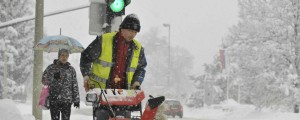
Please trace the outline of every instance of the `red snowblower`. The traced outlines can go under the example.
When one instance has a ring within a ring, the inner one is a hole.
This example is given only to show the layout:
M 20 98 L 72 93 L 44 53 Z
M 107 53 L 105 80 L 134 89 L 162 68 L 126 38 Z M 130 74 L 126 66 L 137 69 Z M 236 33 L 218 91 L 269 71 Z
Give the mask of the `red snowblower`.
M 142 111 L 142 107 L 141 103 L 144 98 L 145 98 L 144 91 L 140 90 L 136 90 L 114 89 L 103 89 L 95 88 L 88 92 L 87 91 L 86 100 L 87 104 L 92 105 L 93 107 L 93 120 L 154 120 L 155 115 L 157 111 L 159 105 L 161 105 L 165 99 L 165 97 L 163 96 L 157 97 L 155 98 L 150 95 L 145 108 L 143 112 Z M 131 113 L 134 112 L 139 112 L 140 115 L 134 116 Z

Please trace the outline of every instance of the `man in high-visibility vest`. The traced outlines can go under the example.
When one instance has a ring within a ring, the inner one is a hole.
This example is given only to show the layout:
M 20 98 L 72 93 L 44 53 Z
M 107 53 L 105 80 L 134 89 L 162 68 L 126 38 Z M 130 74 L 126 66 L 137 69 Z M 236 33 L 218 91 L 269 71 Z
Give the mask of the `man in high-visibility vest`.
M 145 68 L 147 64 L 146 59 L 144 53 L 144 49 L 140 43 L 134 38 L 141 29 L 140 22 L 136 14 L 129 14 L 123 20 L 119 27 L 119 32 L 114 32 L 102 34 L 101 36 L 97 36 L 95 40 L 81 53 L 80 66 L 81 72 L 83 76 L 84 80 L 84 86 L 86 93 L 92 88 L 99 88 L 104 89 L 108 88 L 125 89 L 135 89 L 139 87 L 142 83 L 144 79 L 145 73 Z M 107 119 L 103 116 L 107 116 L 108 111 L 104 109 L 99 111 L 104 120 Z M 128 114 L 127 112 L 124 113 Z
M 114 32 L 102 34 L 101 36 L 97 36 L 95 40 L 81 53 L 80 66 L 81 71 L 84 78 L 84 85 L 86 93 L 91 87 L 104 89 L 108 88 L 125 89 L 134 89 L 142 84 L 145 74 L 145 68 L 147 64 L 146 59 L 144 53 L 144 49 L 140 43 L 134 38 L 140 30 L 140 22 L 136 14 L 128 14 L 125 18 L 120 25 L 119 32 Z M 96 82 L 100 83 L 100 87 L 97 83 Z

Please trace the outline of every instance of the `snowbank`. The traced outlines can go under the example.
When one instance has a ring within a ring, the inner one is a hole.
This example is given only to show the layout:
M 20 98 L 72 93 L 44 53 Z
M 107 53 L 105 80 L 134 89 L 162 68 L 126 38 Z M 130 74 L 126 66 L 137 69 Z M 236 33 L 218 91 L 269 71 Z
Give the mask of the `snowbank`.
M 1 113 L 0 111 L 1 120 L 35 120 L 33 116 L 28 114 L 26 115 L 22 115 L 21 113 L 14 102 L 15 101 L 13 101 L 9 99 L 0 99 L 0 109 Z
M 197 108 L 190 108 L 186 106 L 184 106 L 184 113 L 183 117 L 186 118 L 191 119 L 220 120 L 299 120 L 300 116 L 300 114 L 297 114 L 289 112 L 285 112 L 267 111 L 258 111 L 256 110 L 254 105 L 252 105 L 240 104 L 235 101 L 231 99 L 224 101 L 222 103 L 204 107 L 196 109 Z M 176 118 L 169 118 L 169 120 L 179 120 Z
M 254 105 L 247 105 L 239 104 L 234 101 L 229 100 L 217 105 L 206 106 L 202 108 L 198 109 L 190 108 L 183 105 L 184 114 L 182 119 L 175 117 L 177 118 L 168 117 L 169 120 L 200 120 L 198 119 L 205 120 L 299 120 L 300 114 L 291 113 L 286 112 L 264 111 L 256 111 Z M 6 99 L 4 100 L 0 100 L 0 120 L 34 120 L 34 118 L 31 114 L 32 108 L 32 103 L 16 103 L 11 100 Z M 87 106 L 81 101 L 80 109 L 76 109 L 72 106 L 71 120 L 92 120 L 92 106 Z M 48 109 L 43 112 L 43 120 L 51 120 L 50 113 Z

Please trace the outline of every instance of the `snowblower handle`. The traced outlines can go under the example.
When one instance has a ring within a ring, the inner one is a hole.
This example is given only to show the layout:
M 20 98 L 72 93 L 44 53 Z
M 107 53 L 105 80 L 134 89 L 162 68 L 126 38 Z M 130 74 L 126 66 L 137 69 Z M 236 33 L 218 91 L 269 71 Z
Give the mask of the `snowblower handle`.
M 140 103 L 145 97 L 144 92 L 141 90 L 136 90 L 118 89 L 106 89 L 106 94 L 104 91 L 102 95 L 99 96 L 102 97 L 102 99 L 100 99 L 100 103 L 104 105 L 108 103 L 112 105 L 136 105 Z M 104 97 L 104 95 L 107 99 L 107 102 Z

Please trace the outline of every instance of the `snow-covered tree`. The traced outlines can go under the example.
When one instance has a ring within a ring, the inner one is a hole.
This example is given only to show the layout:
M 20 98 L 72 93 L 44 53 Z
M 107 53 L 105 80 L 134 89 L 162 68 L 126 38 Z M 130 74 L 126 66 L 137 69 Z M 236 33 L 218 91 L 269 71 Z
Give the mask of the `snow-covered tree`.
M 292 101 L 293 97 L 294 96 L 285 94 L 285 88 L 289 88 L 298 77 L 288 77 L 291 75 L 299 75 L 299 57 L 298 53 L 300 49 L 298 37 L 299 11 L 299 5 L 298 1 L 292 0 L 239 0 L 240 12 L 240 21 L 238 25 L 232 27 L 230 35 L 226 39 L 226 43 L 227 57 L 229 57 L 229 63 L 236 63 L 240 69 L 234 73 L 237 77 L 241 78 L 243 82 L 243 101 L 251 102 L 259 107 L 269 107 L 277 105 L 286 105 L 286 101 Z M 287 103 L 292 105 L 292 102 Z
M 29 81 L 32 80 L 33 54 L 33 41 L 34 24 L 33 20 L 28 22 L 24 22 L 15 24 L 9 27 L 0 28 L 0 43 L 1 47 L 0 52 L 1 55 L 0 60 L 0 68 L 4 68 L 4 55 L 7 59 L 7 64 L 8 78 L 16 82 L 17 85 L 24 84 L 28 84 Z M 14 19 L 26 16 L 33 15 L 33 11 L 34 5 L 32 0 L 0 0 L 1 4 L 0 5 L 0 22 L 7 22 Z M 4 76 L 4 69 L 1 69 L 0 76 Z
M 299 73 L 300 69 L 299 65 L 300 61 L 300 40 L 299 33 L 300 1 L 296 0 L 238 0 L 240 10 L 239 14 L 240 20 L 238 24 L 230 28 L 230 34 L 227 35 L 222 46 L 225 51 L 226 65 L 226 69 L 220 72 L 221 68 L 217 67 L 221 58 L 215 56 L 215 61 L 211 64 L 206 66 L 205 75 L 216 76 L 212 78 L 217 80 L 214 85 L 219 86 L 224 91 L 226 91 L 228 86 L 229 97 L 238 100 L 240 97 L 241 103 L 255 104 L 259 108 L 285 108 L 291 110 L 291 106 L 297 102 L 295 96 L 299 95 L 298 88 L 295 87 L 300 83 Z M 225 80 L 230 80 L 227 84 Z M 223 99 L 225 99 L 224 94 L 223 95 Z
M 226 82 L 225 76 L 222 73 L 222 67 L 221 69 L 220 59 L 219 55 L 214 57 L 214 60 L 212 64 L 206 64 L 206 63 L 203 65 L 204 69 L 204 73 L 200 75 L 190 76 L 190 78 L 193 82 L 194 87 L 198 89 L 191 93 L 191 94 L 188 99 L 187 104 L 190 107 L 203 107 L 203 104 L 208 105 L 213 104 L 217 104 L 226 99 Z

